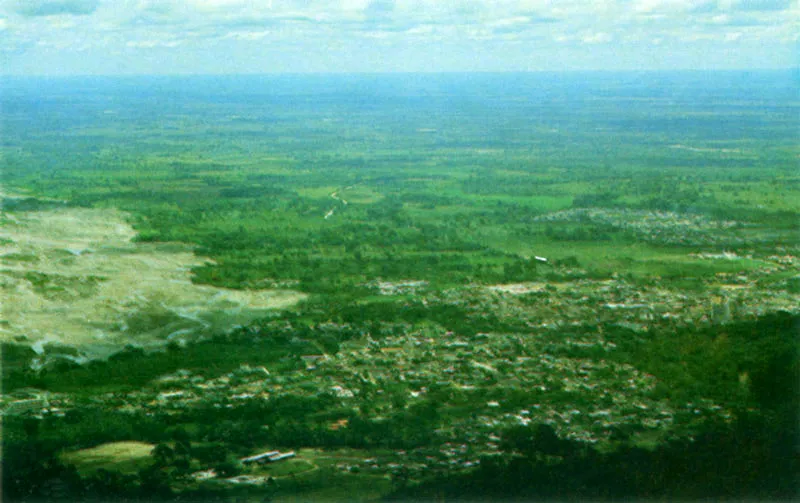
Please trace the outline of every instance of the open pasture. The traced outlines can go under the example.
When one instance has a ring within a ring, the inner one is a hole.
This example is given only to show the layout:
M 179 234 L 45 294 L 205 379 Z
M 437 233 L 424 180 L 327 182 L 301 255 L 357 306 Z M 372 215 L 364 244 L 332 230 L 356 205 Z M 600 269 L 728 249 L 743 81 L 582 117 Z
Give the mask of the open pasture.
M 82 450 L 64 453 L 61 458 L 66 463 L 76 466 L 79 472 L 83 474 L 89 474 L 101 469 L 111 471 L 125 473 L 135 473 L 152 462 L 151 454 L 155 446 L 148 443 L 129 441 L 113 442 Z

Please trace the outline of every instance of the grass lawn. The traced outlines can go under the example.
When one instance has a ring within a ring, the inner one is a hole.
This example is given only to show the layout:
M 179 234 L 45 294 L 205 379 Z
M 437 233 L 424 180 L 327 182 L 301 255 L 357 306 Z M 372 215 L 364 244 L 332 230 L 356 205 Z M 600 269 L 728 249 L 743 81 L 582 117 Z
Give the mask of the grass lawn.
M 102 469 L 124 473 L 135 473 L 150 464 L 150 455 L 155 445 L 141 442 L 127 441 L 102 444 L 95 447 L 62 454 L 61 458 L 64 463 L 75 465 L 79 472 L 83 475 Z
M 314 470 L 318 467 L 311 462 L 304 459 L 294 458 L 258 466 L 254 468 L 252 474 L 260 476 L 284 477 L 297 475 Z

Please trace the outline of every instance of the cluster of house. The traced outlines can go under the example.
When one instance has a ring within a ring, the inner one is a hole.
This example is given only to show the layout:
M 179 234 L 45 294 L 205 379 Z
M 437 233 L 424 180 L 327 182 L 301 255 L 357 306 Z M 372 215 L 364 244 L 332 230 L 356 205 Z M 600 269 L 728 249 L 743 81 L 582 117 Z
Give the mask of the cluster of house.
M 0 417 L 5 416 L 30 416 L 37 417 L 52 416 L 63 417 L 68 409 L 72 407 L 72 400 L 67 396 L 63 394 L 47 392 L 41 390 L 30 388 L 22 388 L 13 391 L 7 394 L 0 394 Z
M 749 227 L 746 223 L 730 220 L 720 221 L 701 215 L 659 211 L 624 209 L 580 208 L 556 212 L 536 217 L 533 221 L 540 222 L 589 222 L 629 232 L 641 240 L 661 244 L 701 246 L 724 246 L 739 247 L 754 243 L 753 236 L 749 237 L 743 236 L 740 231 Z
M 299 366 L 292 372 L 270 373 L 265 367 L 244 365 L 225 375 L 209 378 L 180 370 L 139 390 L 94 398 L 122 411 L 177 414 L 189 407 L 213 405 L 222 408 L 235 408 L 255 400 L 270 400 L 277 396 L 325 393 L 336 398 L 336 406 L 355 410 L 368 401 L 375 418 L 386 418 L 401 408 L 434 399 L 440 409 L 470 403 L 470 414 L 452 413 L 436 433 L 447 441 L 476 447 L 463 452 L 442 446 L 438 456 L 426 451 L 380 460 L 370 465 L 369 470 L 392 470 L 394 465 L 449 469 L 474 467 L 476 457 L 498 452 L 498 433 L 509 426 L 542 422 L 553 425 L 561 436 L 590 443 L 603 442 L 619 427 L 643 428 L 650 433 L 666 432 L 681 425 L 728 413 L 712 403 L 679 405 L 653 398 L 654 379 L 629 365 L 615 363 L 606 355 L 617 350 L 601 331 L 604 322 L 643 330 L 665 319 L 691 326 L 716 317 L 722 320 L 777 310 L 800 311 L 798 295 L 786 290 L 773 291 L 757 286 L 757 279 L 773 272 L 754 269 L 732 287 L 709 288 L 689 295 L 666 285 L 638 285 L 619 278 L 602 280 L 578 279 L 557 284 L 514 284 L 491 287 L 471 286 L 421 295 L 426 305 L 446 304 L 466 308 L 467 316 L 484 316 L 488 313 L 526 327 L 525 332 L 460 334 L 432 325 L 387 330 L 343 341 L 337 354 L 297 354 Z M 5 415 L 60 413 L 72 405 L 56 396 L 32 390 L 20 390 L 2 399 L 0 410 Z M 296 453 L 273 450 L 240 459 L 243 464 L 271 463 L 294 457 Z M 793 256 L 775 256 L 774 270 L 789 271 L 797 262 Z M 376 285 L 380 288 L 417 288 L 423 285 Z M 594 331 L 582 330 L 588 319 L 598 328 Z M 349 428 L 346 421 L 336 423 L 332 430 Z M 734 281 L 726 275 L 718 275 L 719 282 Z
M 701 324 L 704 317 L 740 317 L 759 310 L 791 309 L 792 293 L 772 292 L 746 285 L 722 296 L 716 289 L 689 295 L 656 285 L 643 286 L 620 279 L 604 280 L 581 279 L 544 288 L 539 285 L 507 285 L 502 288 L 468 287 L 425 295 L 428 306 L 437 303 L 475 306 L 474 315 L 489 311 L 527 326 L 526 333 L 483 333 L 465 335 L 430 326 L 387 331 L 375 336 L 356 337 L 342 342 L 339 353 L 297 355 L 300 364 L 296 370 L 273 375 L 263 367 L 245 365 L 229 374 L 211 378 L 180 371 L 136 392 L 104 396 L 108 405 L 124 410 L 152 413 L 179 413 L 187 407 L 211 405 L 222 408 L 235 408 L 254 400 L 269 400 L 282 395 L 305 395 L 316 392 L 336 397 L 338 405 L 357 409 L 367 400 L 377 418 L 392 415 L 397 407 L 431 399 L 431 390 L 437 390 L 442 406 L 447 406 L 448 396 L 474 404 L 472 415 L 458 414 L 443 431 L 446 435 L 484 444 L 491 451 L 491 436 L 504 427 L 536 421 L 552 422 L 563 436 L 592 442 L 604 440 L 608 432 L 622 424 L 643 424 L 656 429 L 669 429 L 677 412 L 669 405 L 650 399 L 652 380 L 632 367 L 620 365 L 602 356 L 617 350 L 602 332 L 603 321 L 642 330 L 664 318 L 683 324 Z M 532 303 L 517 300 L 531 291 L 548 294 Z M 598 327 L 594 332 L 581 329 L 588 319 Z M 517 403 L 519 391 L 523 390 L 531 403 Z M 571 396 L 564 402 L 564 392 Z

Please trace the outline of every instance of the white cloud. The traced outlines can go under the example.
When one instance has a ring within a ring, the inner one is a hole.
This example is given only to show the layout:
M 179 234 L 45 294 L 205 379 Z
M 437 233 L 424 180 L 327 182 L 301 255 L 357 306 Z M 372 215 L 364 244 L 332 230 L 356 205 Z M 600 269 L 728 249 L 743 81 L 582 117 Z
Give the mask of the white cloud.
M 746 11 L 781 11 L 789 9 L 793 4 L 797 5 L 795 0 L 721 0 L 720 5 L 728 9 Z
M 130 48 L 144 48 L 148 49 L 157 48 L 173 48 L 179 46 L 182 42 L 175 40 L 171 40 L 167 41 L 163 40 L 137 40 L 133 41 L 128 41 L 125 45 Z
M 548 51 L 557 48 L 565 55 L 574 54 L 577 60 L 586 60 L 583 52 L 612 48 L 622 54 L 635 53 L 655 39 L 664 40 L 664 47 L 680 51 L 679 41 L 687 45 L 724 44 L 729 34 L 741 34 L 727 43 L 749 43 L 756 47 L 786 51 L 787 44 L 795 43 L 799 11 L 797 1 L 763 0 L 335 0 L 0 0 L 0 27 L 7 50 L 23 54 L 40 41 L 63 44 L 62 52 L 68 58 L 72 47 L 91 47 L 104 54 L 119 52 L 132 59 L 137 51 L 178 55 L 197 64 L 220 65 L 218 59 L 236 59 L 238 53 L 247 54 L 250 62 L 269 47 L 281 47 L 316 56 L 332 70 L 347 70 L 335 60 L 334 54 L 348 54 L 347 61 L 359 61 L 360 52 L 377 50 L 364 40 L 381 41 L 373 45 L 396 51 L 370 56 L 390 68 L 394 61 L 402 69 L 426 59 L 423 54 L 435 52 L 443 62 L 449 52 L 456 61 L 477 61 L 481 58 L 455 55 L 498 52 L 492 56 L 501 66 L 507 46 L 529 44 L 531 52 L 540 51 L 542 61 L 547 61 Z M 649 54 L 647 64 L 658 59 Z
M 682 12 L 690 10 L 694 2 L 690 0 L 639 0 L 634 3 L 633 10 L 637 12 L 647 13 L 658 12 Z
M 599 32 L 593 33 L 586 34 L 581 37 L 581 41 L 587 44 L 603 44 L 611 42 L 613 40 L 613 36 L 607 33 L 603 32 Z
M 34 17 L 44 17 L 60 15 L 77 15 L 79 16 L 88 15 L 94 12 L 99 4 L 99 0 L 12 0 L 7 3 L 13 11 L 23 16 Z
M 724 39 L 725 42 L 733 42 L 737 41 L 742 37 L 742 33 L 740 32 L 729 32 L 731 33 L 726 33 Z
M 247 40 L 251 41 L 263 39 L 271 33 L 265 30 L 266 31 L 257 31 L 235 32 L 231 32 L 226 34 L 221 38 L 226 39 Z
M 253 3 L 246 0 L 190 0 L 189 3 L 193 4 L 196 8 L 206 10 L 216 10 L 236 8 L 240 8 Z M 271 5 L 267 4 L 268 8 Z
M 513 17 L 502 18 L 492 22 L 488 25 L 495 27 L 504 27 L 511 26 L 526 25 L 531 22 L 531 18 L 524 16 L 515 16 Z

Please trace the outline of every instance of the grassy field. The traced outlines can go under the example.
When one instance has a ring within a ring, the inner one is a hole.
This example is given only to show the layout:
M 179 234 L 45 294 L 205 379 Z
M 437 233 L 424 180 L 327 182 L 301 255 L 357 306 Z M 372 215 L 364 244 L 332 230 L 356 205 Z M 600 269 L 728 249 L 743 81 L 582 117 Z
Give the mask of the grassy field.
M 155 446 L 148 443 L 127 441 L 128 442 L 113 442 L 100 445 L 96 447 L 65 453 L 61 457 L 64 462 L 75 466 L 81 474 L 88 475 L 101 469 L 123 473 L 135 473 L 152 463 L 151 454 Z

